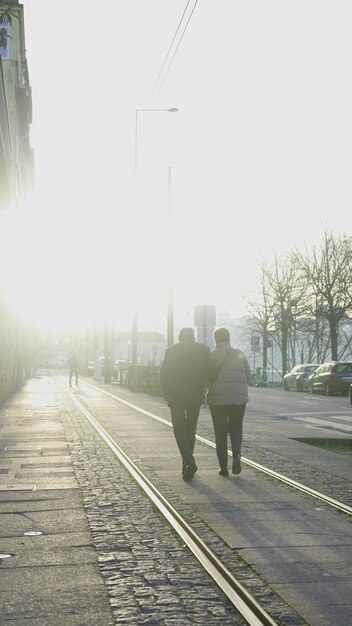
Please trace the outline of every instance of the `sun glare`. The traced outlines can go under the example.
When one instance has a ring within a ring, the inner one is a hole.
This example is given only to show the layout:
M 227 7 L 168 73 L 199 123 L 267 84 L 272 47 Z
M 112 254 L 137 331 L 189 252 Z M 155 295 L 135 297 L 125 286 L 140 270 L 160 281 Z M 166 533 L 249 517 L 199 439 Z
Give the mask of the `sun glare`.
M 201 283 L 202 263 L 192 271 L 192 250 L 175 251 L 173 236 L 166 236 L 165 229 L 170 227 L 165 218 L 152 222 L 148 213 L 124 217 L 123 221 L 113 220 L 109 210 L 96 216 L 84 206 L 84 211 L 64 211 L 44 203 L 44 208 L 33 207 L 14 211 L 1 219 L 0 263 L 3 270 L 1 280 L 1 290 L 21 318 L 42 330 L 55 330 L 100 324 L 107 320 L 122 329 L 130 329 L 133 313 L 137 311 L 141 321 L 155 328 L 162 326 L 166 318 L 167 294 L 172 281 L 180 298 L 183 290 L 186 308 L 188 299 L 196 294 L 195 286 Z
M 236 38 L 232 38 L 233 20 L 222 20 L 223 35 L 215 47 L 209 47 L 202 20 L 193 22 L 193 36 L 184 40 L 168 79 L 154 99 L 148 97 L 160 62 L 159 51 L 166 46 L 165 34 L 177 17 L 175 8 L 163 12 L 164 28 L 157 30 L 152 42 L 149 31 L 142 26 L 150 19 L 147 8 L 137 24 L 133 3 L 117 3 L 98 40 L 104 42 L 104 63 L 99 52 L 91 54 L 87 63 L 87 34 L 95 32 L 96 15 L 80 0 L 70 4 L 71 22 L 82 25 L 70 40 L 69 55 L 63 55 L 61 47 L 53 44 L 60 37 L 60 10 L 48 3 L 26 2 L 26 45 L 33 100 L 31 143 L 34 149 L 36 197 L 29 206 L 0 219 L 1 288 L 22 317 L 43 328 L 74 327 L 108 321 L 129 330 L 134 312 L 138 312 L 140 327 L 165 328 L 168 290 L 173 286 L 175 310 L 185 324 L 192 325 L 195 304 L 214 304 L 217 310 L 239 315 L 245 314 L 244 299 L 256 289 L 262 259 L 270 260 L 319 239 L 323 222 L 348 231 L 350 197 L 349 164 L 351 89 L 346 79 L 351 41 L 347 19 L 341 21 L 339 14 L 326 6 L 319 14 L 320 28 L 313 28 L 317 18 L 314 7 L 278 13 L 274 6 L 259 11 L 260 19 L 254 25 L 249 4 L 238 5 Z M 332 219 L 336 206 L 345 218 L 341 220 Z M 224 15 L 233 12 L 232 3 L 227 1 Z M 178 113 L 169 115 L 169 107 L 177 107 Z M 202 19 L 213 18 L 206 9 Z M 227 78 L 233 74 L 237 88 Z M 232 63 L 241 54 L 244 62 Z M 119 88 L 109 89 L 117 80 Z M 326 32 L 332 45 L 326 45 Z
M 59 330 L 103 324 L 107 320 L 122 330 L 130 330 L 133 313 L 138 312 L 140 324 L 152 330 L 166 326 L 167 295 L 171 286 L 174 290 L 175 308 L 182 314 L 193 310 L 195 304 L 208 303 L 214 305 L 228 274 L 225 270 L 219 276 L 214 263 L 214 254 L 225 259 L 225 268 L 229 263 L 221 248 L 202 237 L 194 237 L 197 224 L 172 224 L 167 211 L 151 220 L 150 211 L 126 214 L 123 220 L 116 219 L 107 208 L 97 216 L 83 202 L 84 210 L 60 210 L 52 204 L 37 202 L 34 206 L 13 212 L 2 218 L 0 260 L 3 269 L 1 289 L 21 318 L 41 330 Z

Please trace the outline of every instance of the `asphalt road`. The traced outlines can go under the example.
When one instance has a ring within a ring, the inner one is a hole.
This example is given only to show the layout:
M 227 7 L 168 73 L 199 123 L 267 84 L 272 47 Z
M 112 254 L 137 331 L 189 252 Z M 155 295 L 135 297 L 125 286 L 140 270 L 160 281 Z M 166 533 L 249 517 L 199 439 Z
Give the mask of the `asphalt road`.
M 352 409 L 347 395 L 336 395 L 328 397 L 322 394 L 311 394 L 307 392 L 285 391 L 281 388 L 258 388 L 252 387 L 249 392 L 250 400 L 247 407 L 248 414 L 252 412 L 254 414 L 258 411 L 265 415 L 287 415 L 301 413 L 303 414 L 316 413 L 349 412 L 352 416 Z
M 295 428 L 297 437 L 301 429 L 301 436 L 307 436 L 307 427 L 314 430 L 314 436 L 318 437 L 323 436 L 338 438 L 352 435 L 352 410 L 348 396 L 338 395 L 329 397 L 318 394 L 303 393 L 294 391 L 287 392 L 280 388 L 251 388 L 246 411 L 246 423 L 254 426 L 256 422 L 262 425 L 265 420 L 266 428 L 275 427 L 276 434 L 279 423 L 283 423 L 286 430 L 289 424 Z

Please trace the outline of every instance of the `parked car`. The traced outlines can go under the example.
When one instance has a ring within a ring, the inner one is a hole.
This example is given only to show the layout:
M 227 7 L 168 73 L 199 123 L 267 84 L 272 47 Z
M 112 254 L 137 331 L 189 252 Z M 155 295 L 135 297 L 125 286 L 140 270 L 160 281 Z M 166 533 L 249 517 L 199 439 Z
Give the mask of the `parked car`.
M 321 364 L 310 377 L 309 382 L 309 388 L 311 393 L 322 392 L 329 396 L 335 393 L 343 393 L 348 394 L 352 381 L 352 361 L 332 361 Z
M 110 358 L 108 364 L 113 380 L 117 380 L 119 376 L 119 369 L 116 361 L 115 360 Z M 100 370 L 101 377 L 105 377 L 105 358 L 104 356 L 100 356 L 97 361 L 96 364 L 98 366 L 98 370 Z
M 291 371 L 286 373 L 283 378 L 283 382 L 284 390 L 287 391 L 291 390 L 302 391 L 309 390 L 309 379 L 312 373 L 314 373 L 319 366 L 319 364 L 299 364 L 294 367 Z
M 116 365 L 117 365 L 119 372 L 124 371 L 128 369 L 130 364 L 129 363 L 127 360 L 121 360 L 117 359 L 116 361 Z
M 90 361 L 87 363 L 86 372 L 87 376 L 94 376 L 94 371 L 95 361 Z

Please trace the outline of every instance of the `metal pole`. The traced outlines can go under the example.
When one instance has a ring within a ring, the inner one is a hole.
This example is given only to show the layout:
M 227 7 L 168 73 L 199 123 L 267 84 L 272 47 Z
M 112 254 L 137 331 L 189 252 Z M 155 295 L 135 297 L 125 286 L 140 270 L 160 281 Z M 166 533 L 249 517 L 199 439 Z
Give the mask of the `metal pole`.
M 138 357 L 137 350 L 138 344 L 137 340 L 138 328 L 138 317 L 136 313 L 133 316 L 132 325 L 132 329 L 131 352 L 131 361 L 132 373 L 131 388 L 133 392 L 138 392 Z
M 132 392 L 138 392 L 138 369 L 137 371 L 138 363 L 138 315 L 136 311 L 133 314 L 132 324 L 131 341 L 131 388 Z M 137 202 L 137 192 L 138 164 L 138 115 L 139 109 L 136 109 L 135 114 L 135 142 L 134 165 L 135 191 L 135 199 Z
M 171 286 L 169 287 L 168 298 L 168 308 L 167 331 L 167 345 L 170 346 L 174 344 L 174 330 L 173 307 L 173 291 Z
M 274 382 L 274 363 L 273 356 L 274 358 L 273 345 L 273 338 L 272 340 L 272 385 Z
M 172 270 L 172 263 L 169 266 L 169 288 L 168 297 L 167 320 L 167 345 L 170 346 L 174 344 L 174 321 L 173 298 L 173 287 L 172 283 L 173 279 Z M 172 205 L 172 169 L 170 165 L 168 168 L 168 209 L 170 220 L 171 223 Z
M 137 167 L 138 147 L 138 115 L 139 109 L 136 109 L 135 114 L 135 143 L 134 160 L 134 164 L 135 168 L 134 169 L 135 182 L 135 186 L 136 188 L 137 178 Z
M 131 364 L 132 376 L 131 386 L 132 392 L 138 392 L 138 314 L 136 310 L 133 315 L 131 341 L 132 351 L 132 360 Z M 134 155 L 135 165 L 135 193 L 137 199 L 138 161 L 138 113 L 144 111 L 148 112 L 155 111 L 161 111 L 173 113 L 174 112 L 178 112 L 178 108 L 172 107 L 170 108 L 146 108 L 136 109 L 135 114 L 135 151 Z M 171 324 L 170 326 L 170 333 L 171 331 Z
M 107 384 L 111 383 L 110 357 L 109 334 L 108 322 L 106 321 L 105 320 L 104 329 L 104 382 Z

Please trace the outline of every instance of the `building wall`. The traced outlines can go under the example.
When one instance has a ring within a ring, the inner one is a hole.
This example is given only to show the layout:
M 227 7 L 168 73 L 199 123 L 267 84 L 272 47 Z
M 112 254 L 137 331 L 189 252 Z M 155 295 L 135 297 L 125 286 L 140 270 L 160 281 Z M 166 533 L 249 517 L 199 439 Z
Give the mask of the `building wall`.
M 16 2 L 9 0 L 5 2 L 0 1 L 0 12 L 11 7 L 18 17 L 13 19 L 12 26 L 3 22 L 0 25 L 7 28 L 11 37 L 6 48 L 0 48 L 0 213 L 17 205 L 25 195 L 31 184 L 33 168 L 33 154 L 29 141 L 29 132 L 31 120 L 31 94 L 25 53 L 23 7 Z M 4 401 L 18 389 L 29 375 L 30 367 L 30 353 L 29 349 L 30 333 L 20 321 L 4 296 L 0 292 L 0 402 Z
M 1 63 L 0 74 L 0 98 L 1 102 L 0 129 L 0 165 L 2 165 L 0 179 L 0 209 L 5 209 L 19 203 L 26 195 L 33 183 L 34 169 L 34 162 L 33 151 L 30 145 L 30 125 L 32 121 L 32 102 L 25 48 L 24 33 L 24 17 L 23 6 L 15 2 L 0 2 L 0 11 L 9 7 L 18 16 L 12 18 L 12 25 L 5 21 L 0 23 L 0 27 L 5 27 L 10 36 L 6 48 L 0 48 Z

